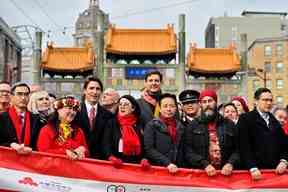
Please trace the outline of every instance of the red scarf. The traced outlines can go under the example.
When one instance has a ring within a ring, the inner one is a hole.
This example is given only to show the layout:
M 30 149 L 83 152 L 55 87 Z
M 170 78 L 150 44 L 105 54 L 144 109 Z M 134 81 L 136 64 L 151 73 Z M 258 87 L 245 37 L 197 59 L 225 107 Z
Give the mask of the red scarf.
M 21 143 L 21 119 L 17 113 L 15 107 L 10 107 L 8 111 L 10 117 L 12 121 L 12 123 L 16 131 L 17 138 L 19 143 Z M 24 122 L 25 128 L 24 141 L 24 145 L 29 146 L 30 144 L 30 136 L 31 132 L 30 127 L 30 113 L 26 111 L 25 114 L 25 118 Z
M 123 154 L 128 155 L 139 155 L 141 152 L 141 145 L 140 140 L 136 132 L 133 127 L 136 124 L 137 118 L 134 114 L 132 114 L 121 116 L 120 116 L 118 112 L 117 117 L 117 119 L 120 125 L 120 129 L 122 134 L 123 146 Z
M 157 102 L 157 100 L 150 95 L 149 94 L 147 90 L 145 89 L 142 94 L 142 96 L 146 102 L 150 103 L 151 105 L 156 106 Z
M 288 120 L 287 120 L 282 127 L 284 131 L 285 134 L 288 135 Z
M 171 117 L 169 118 L 163 117 L 161 114 L 160 116 L 160 120 L 167 126 L 168 132 L 171 138 L 173 143 L 175 144 L 176 142 L 176 136 L 177 132 L 176 127 L 176 121 L 175 117 Z

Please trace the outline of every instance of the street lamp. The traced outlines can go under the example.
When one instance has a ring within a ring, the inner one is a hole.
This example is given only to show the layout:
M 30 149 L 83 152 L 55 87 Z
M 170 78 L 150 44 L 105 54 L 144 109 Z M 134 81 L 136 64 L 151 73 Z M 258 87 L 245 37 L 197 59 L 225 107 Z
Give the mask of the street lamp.
M 263 80 L 264 84 L 264 88 L 268 87 L 267 86 L 267 71 L 265 69 L 261 68 L 249 68 L 248 70 L 248 74 L 252 76 L 256 76 Z

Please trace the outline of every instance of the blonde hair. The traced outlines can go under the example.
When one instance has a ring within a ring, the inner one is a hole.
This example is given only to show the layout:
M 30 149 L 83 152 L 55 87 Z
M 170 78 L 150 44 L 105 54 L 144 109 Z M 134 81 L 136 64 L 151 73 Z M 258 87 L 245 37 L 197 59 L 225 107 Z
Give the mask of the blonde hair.
M 48 92 L 44 91 L 37 91 L 33 93 L 32 93 L 30 97 L 29 102 L 27 107 L 29 111 L 35 114 L 39 114 L 39 109 L 38 111 L 37 105 L 36 103 L 38 99 L 45 97 L 48 97 L 49 99 L 49 95 Z M 48 111 L 48 113 L 54 112 L 53 111 L 53 109 L 51 109 L 51 106 Z

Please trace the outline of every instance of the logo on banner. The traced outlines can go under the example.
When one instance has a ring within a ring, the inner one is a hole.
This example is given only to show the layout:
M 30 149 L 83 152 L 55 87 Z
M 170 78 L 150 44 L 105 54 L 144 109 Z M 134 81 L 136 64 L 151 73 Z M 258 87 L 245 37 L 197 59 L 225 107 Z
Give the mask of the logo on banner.
M 107 192 L 125 192 L 126 190 L 124 186 L 122 185 L 117 185 L 119 186 L 115 185 L 109 185 L 107 188 Z
M 30 177 L 24 177 L 24 178 L 18 181 L 18 183 L 26 185 L 35 186 L 36 187 L 39 185 Z
M 28 185 L 34 187 L 38 187 L 55 192 L 55 191 L 60 192 L 68 192 L 72 190 L 72 188 L 68 186 L 64 186 L 63 184 L 57 182 L 51 181 L 42 181 L 38 182 L 34 181 L 31 177 L 25 177 L 21 179 L 17 182 L 24 185 Z

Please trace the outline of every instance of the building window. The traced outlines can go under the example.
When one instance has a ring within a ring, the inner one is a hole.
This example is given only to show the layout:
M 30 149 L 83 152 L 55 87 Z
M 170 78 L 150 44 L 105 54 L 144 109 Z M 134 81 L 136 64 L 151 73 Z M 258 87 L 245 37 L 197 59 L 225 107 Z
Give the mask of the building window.
M 170 87 L 171 86 L 175 86 L 176 82 L 174 79 L 170 79 L 169 82 Z
M 116 85 L 118 86 L 122 86 L 122 79 L 117 79 Z
M 269 73 L 270 72 L 272 71 L 272 67 L 271 62 L 265 62 L 264 65 L 264 70 Z
M 173 69 L 166 69 L 165 77 L 169 79 L 175 79 L 176 78 L 175 69 L 171 68 Z
M 272 47 L 270 45 L 266 45 L 265 47 L 264 45 L 264 56 L 272 56 Z
M 61 91 L 64 92 L 73 92 L 74 84 L 75 83 L 61 83 Z
M 284 68 L 284 66 L 282 62 L 277 62 L 276 65 L 276 72 L 279 73 L 283 72 Z
M 112 68 L 111 77 L 116 78 L 123 78 L 124 75 L 123 68 Z
M 253 80 L 253 91 L 255 92 L 259 87 L 259 80 Z
M 282 56 L 283 54 L 283 45 L 281 44 L 277 44 L 276 47 L 276 55 L 278 56 Z
M 215 46 L 216 48 L 220 46 L 219 42 L 220 40 L 219 41 L 220 37 L 219 39 L 220 35 L 220 27 L 219 26 L 215 26 Z
M 272 81 L 270 80 L 266 80 L 266 86 L 268 89 L 272 89 Z
M 232 28 L 232 40 L 231 38 L 232 42 L 236 43 L 237 41 L 237 28 L 238 27 L 234 26 Z
M 276 88 L 279 89 L 283 89 L 284 87 L 284 83 L 283 79 L 277 79 L 276 82 Z
M 133 80 L 129 79 L 127 81 L 127 85 L 130 86 L 134 85 L 133 84 Z
M 276 98 L 276 102 L 278 105 L 282 105 L 284 101 L 284 100 L 283 96 L 277 96 Z
M 112 68 L 108 68 L 107 71 L 107 75 L 108 77 L 112 77 Z

